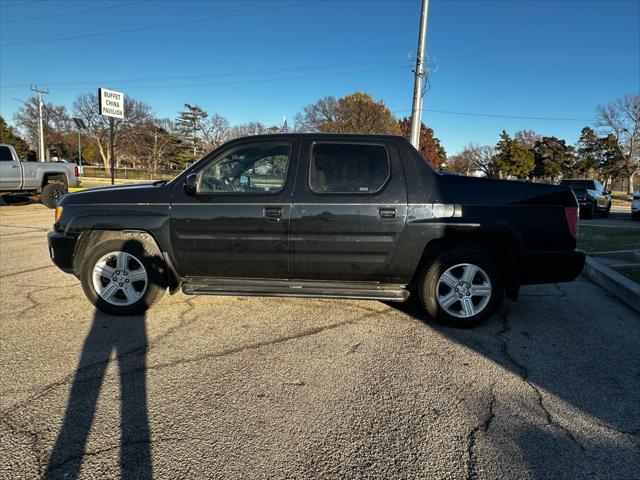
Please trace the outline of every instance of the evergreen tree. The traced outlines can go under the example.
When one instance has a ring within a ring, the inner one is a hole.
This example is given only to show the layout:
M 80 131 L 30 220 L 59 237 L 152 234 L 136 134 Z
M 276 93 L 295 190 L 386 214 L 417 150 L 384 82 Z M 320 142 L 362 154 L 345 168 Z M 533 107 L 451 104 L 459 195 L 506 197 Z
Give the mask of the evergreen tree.
M 535 167 L 532 173 L 534 177 L 542 178 L 553 181 L 561 176 L 571 176 L 575 169 L 575 158 L 573 146 L 568 146 L 564 140 L 553 137 L 545 137 L 536 142 L 532 150 L 534 157 Z
M 15 134 L 13 128 L 8 125 L 4 118 L 0 115 L 0 143 L 7 144 L 13 146 L 20 159 L 24 161 L 30 156 L 30 150 L 27 143 L 22 138 Z
M 521 179 L 527 179 L 535 167 L 534 155 L 526 147 L 520 144 L 509 136 L 507 132 L 503 130 L 500 135 L 500 139 L 496 146 L 496 154 L 494 160 L 496 169 L 504 176 L 512 176 Z
M 198 152 L 201 148 L 201 140 L 199 136 L 203 122 L 208 117 L 208 113 L 204 111 L 200 106 L 188 104 L 185 105 L 186 110 L 180 112 L 177 120 L 176 121 L 176 130 L 185 144 L 188 145 L 193 154 L 194 159 L 197 156 Z
M 604 137 L 598 137 L 594 130 L 589 127 L 582 128 L 580 137 L 577 144 L 577 159 L 574 173 L 578 176 L 585 176 L 593 178 L 597 176 L 603 183 L 607 183 L 613 178 L 618 176 L 620 172 L 623 159 L 616 139 L 614 135 L 610 134 Z

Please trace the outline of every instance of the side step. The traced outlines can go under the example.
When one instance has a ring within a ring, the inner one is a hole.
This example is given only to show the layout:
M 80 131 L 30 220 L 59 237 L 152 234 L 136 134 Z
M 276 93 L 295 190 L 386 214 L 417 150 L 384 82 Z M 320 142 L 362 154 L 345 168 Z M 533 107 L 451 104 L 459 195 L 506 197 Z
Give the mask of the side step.
M 271 279 L 240 279 L 196 277 L 186 277 L 182 286 L 182 290 L 185 294 L 194 295 L 206 294 L 211 295 L 255 296 L 309 297 L 320 298 L 353 299 L 405 302 L 410 295 L 403 284 L 386 284 L 371 282 L 326 282 Z

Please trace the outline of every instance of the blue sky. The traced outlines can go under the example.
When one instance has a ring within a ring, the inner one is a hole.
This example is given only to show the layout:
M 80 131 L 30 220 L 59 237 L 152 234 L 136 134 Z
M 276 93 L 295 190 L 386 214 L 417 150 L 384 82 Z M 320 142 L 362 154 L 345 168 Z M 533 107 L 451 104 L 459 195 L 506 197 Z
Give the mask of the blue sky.
M 195 103 L 236 123 L 256 121 L 280 125 L 284 114 L 290 120 L 302 107 L 328 95 L 341 96 L 359 89 L 383 100 L 398 118 L 410 114 L 412 88 L 411 57 L 416 51 L 420 0 L 252 1 L 163 0 L 155 1 L 52 1 L 0 0 L 0 114 L 11 122 L 21 99 L 28 99 L 30 83 L 50 89 L 47 101 L 70 106 L 77 94 L 95 90 L 101 86 L 122 91 L 150 104 L 156 115 L 174 118 L 184 102 Z M 581 128 L 594 118 L 596 106 L 627 93 L 640 92 L 640 0 L 539 0 L 535 1 L 503 0 L 431 0 L 426 51 L 434 64 L 430 88 L 425 97 L 423 121 L 432 127 L 450 155 L 469 143 L 494 144 L 500 131 L 527 129 L 575 142 Z

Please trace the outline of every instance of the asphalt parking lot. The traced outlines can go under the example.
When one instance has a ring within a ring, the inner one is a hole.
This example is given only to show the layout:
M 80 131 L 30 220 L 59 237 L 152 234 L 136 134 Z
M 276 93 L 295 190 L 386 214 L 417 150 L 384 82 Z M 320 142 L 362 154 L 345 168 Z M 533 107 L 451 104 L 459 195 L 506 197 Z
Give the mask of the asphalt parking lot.
M 609 217 L 605 218 L 597 214 L 594 218 L 590 219 L 580 218 L 580 225 L 587 225 L 609 227 L 640 228 L 640 221 L 632 220 L 630 207 L 619 207 L 615 206 L 611 209 Z
M 167 296 L 144 317 L 117 318 L 96 312 L 85 299 L 77 279 L 54 268 L 47 255 L 46 233 L 53 221 L 53 212 L 37 204 L 0 207 L 0 373 L 0 466 L 4 478 L 263 478 L 330 478 L 567 479 L 571 478 L 640 479 L 640 316 L 581 276 L 575 283 L 524 288 L 519 302 L 506 301 L 500 313 L 479 329 L 460 330 L 433 325 L 410 304 L 397 306 L 374 302 L 264 298 Z

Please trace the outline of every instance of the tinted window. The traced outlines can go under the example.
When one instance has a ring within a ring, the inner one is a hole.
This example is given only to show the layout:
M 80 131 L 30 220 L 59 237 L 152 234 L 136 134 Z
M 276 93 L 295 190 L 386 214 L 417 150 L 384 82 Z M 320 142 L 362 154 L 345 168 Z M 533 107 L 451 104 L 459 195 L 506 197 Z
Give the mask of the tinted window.
M 10 149 L 6 146 L 0 146 L 0 161 L 13 161 L 13 157 Z
M 595 189 L 594 181 L 590 180 L 562 180 L 560 183 L 561 186 L 565 186 L 574 189 Z
M 380 145 L 328 143 L 317 143 L 313 147 L 310 165 L 309 182 L 311 190 L 317 193 L 370 193 L 380 190 L 389 176 L 389 162 L 386 148 Z
M 205 167 L 201 173 L 197 193 L 275 193 L 281 190 L 283 186 L 289 161 L 290 145 L 286 144 L 266 144 L 240 147 L 226 154 Z

